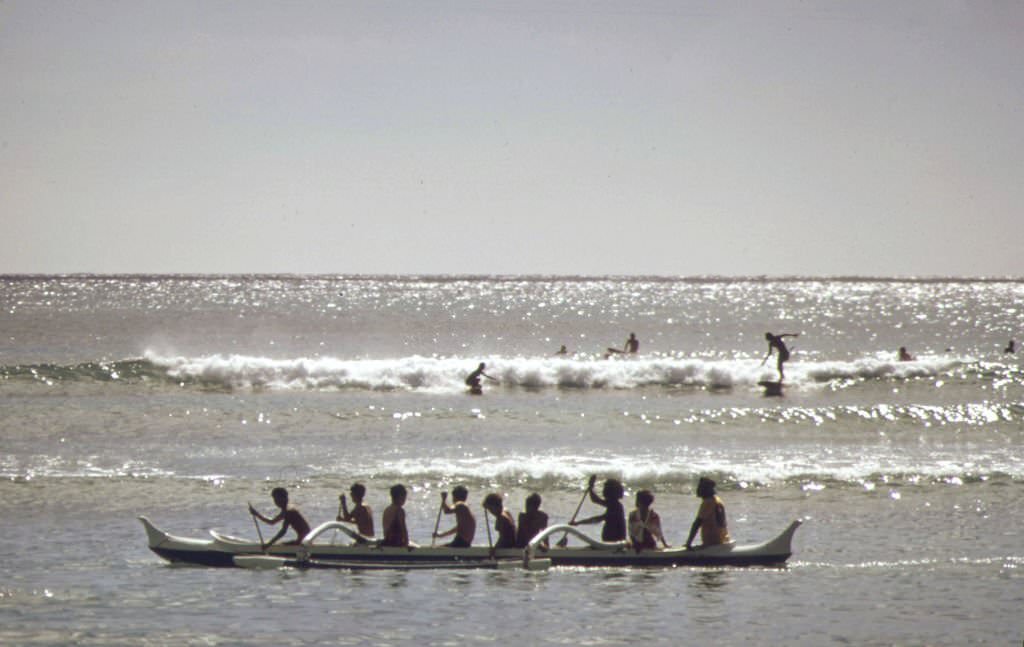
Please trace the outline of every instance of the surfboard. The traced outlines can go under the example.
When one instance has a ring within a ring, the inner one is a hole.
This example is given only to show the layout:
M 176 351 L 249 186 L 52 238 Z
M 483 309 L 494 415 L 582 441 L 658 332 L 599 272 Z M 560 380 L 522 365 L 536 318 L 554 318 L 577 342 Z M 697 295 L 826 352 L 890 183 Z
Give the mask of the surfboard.
M 783 386 L 782 382 L 771 381 L 767 380 L 758 381 L 758 385 L 764 389 L 764 395 L 768 397 L 777 396 L 783 396 Z

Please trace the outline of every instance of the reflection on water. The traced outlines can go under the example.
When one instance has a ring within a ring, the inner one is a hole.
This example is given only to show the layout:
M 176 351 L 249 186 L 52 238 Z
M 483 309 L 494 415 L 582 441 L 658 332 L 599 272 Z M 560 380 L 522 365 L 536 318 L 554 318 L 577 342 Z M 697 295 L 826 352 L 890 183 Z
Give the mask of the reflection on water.
M 705 593 L 719 593 L 728 586 L 730 579 L 728 570 L 702 570 L 696 572 L 696 576 L 694 580 L 694 585 L 697 590 L 697 595 L 700 596 Z

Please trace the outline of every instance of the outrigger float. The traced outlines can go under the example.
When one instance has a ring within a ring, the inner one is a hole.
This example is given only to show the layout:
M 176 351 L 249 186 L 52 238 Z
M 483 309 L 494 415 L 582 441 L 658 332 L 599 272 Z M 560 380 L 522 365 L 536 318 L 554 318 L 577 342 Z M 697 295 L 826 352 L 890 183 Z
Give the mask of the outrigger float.
M 339 569 L 358 570 L 405 569 L 523 568 L 539 570 L 554 566 L 603 567 L 754 566 L 783 566 L 792 553 L 792 538 L 801 521 L 795 520 L 778 536 L 764 543 L 743 545 L 732 543 L 692 549 L 674 548 L 637 551 L 625 542 L 601 542 L 590 537 L 574 526 L 562 525 L 550 526 L 533 538 L 526 548 L 493 549 L 487 546 L 456 548 L 440 546 L 387 547 L 380 545 L 380 540 L 362 536 L 345 524 L 334 521 L 326 522 L 313 529 L 300 545 L 274 545 L 264 550 L 261 543 L 222 534 L 212 530 L 210 539 L 188 538 L 171 535 L 158 528 L 145 517 L 139 517 L 147 533 L 149 549 L 169 562 L 218 567 Z M 544 544 L 553 537 L 567 534 L 583 541 L 583 546 L 558 547 L 553 540 L 549 549 Z M 338 531 L 348 539 L 346 543 L 316 542 L 329 531 Z

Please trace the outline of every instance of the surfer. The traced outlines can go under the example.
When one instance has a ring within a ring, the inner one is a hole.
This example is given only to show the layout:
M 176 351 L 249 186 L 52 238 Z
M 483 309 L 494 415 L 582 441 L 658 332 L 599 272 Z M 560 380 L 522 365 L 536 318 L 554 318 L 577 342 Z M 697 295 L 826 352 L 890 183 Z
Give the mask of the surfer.
M 526 510 L 519 514 L 516 542 L 516 547 L 525 548 L 533 537 L 538 534 L 548 526 L 548 515 L 539 509 L 543 498 L 536 492 L 529 495 L 525 500 Z M 546 539 L 543 545 L 547 547 Z
M 283 521 L 281 530 L 262 547 L 265 549 L 272 545 L 284 536 L 293 527 L 297 535 L 296 539 L 284 542 L 285 545 L 298 545 L 310 531 L 310 525 L 301 513 L 296 507 L 289 505 L 289 496 L 286 488 L 278 487 L 272 490 L 271 495 L 275 504 L 279 509 L 279 513 L 271 519 L 260 514 L 250 503 L 249 511 L 252 516 L 259 519 L 265 523 L 273 525 Z
M 453 505 L 448 505 L 447 500 L 448 492 L 441 492 L 442 499 L 441 508 L 445 514 L 454 514 L 456 518 L 456 525 L 449 530 L 442 533 L 435 533 L 433 537 L 438 538 L 455 535 L 454 539 L 445 546 L 456 548 L 467 548 L 471 546 L 475 535 L 476 521 L 466 501 L 468 497 L 468 490 L 462 485 L 454 487 L 452 491 Z
M 482 392 L 481 380 L 481 376 L 498 383 L 498 380 L 486 374 L 484 370 L 486 366 L 484 362 L 481 362 L 477 368 L 469 374 L 465 380 L 465 384 L 469 387 L 471 392 L 478 393 Z
M 409 547 L 410 545 L 403 506 L 407 499 L 407 490 L 402 484 L 396 484 L 390 488 L 391 504 L 386 507 L 382 515 L 383 539 L 380 546 Z
M 636 337 L 635 333 L 631 332 L 628 338 L 624 344 L 623 349 L 619 349 L 610 347 L 606 349 L 607 353 L 605 356 L 606 360 L 611 354 L 637 354 L 639 347 L 639 341 Z
M 899 361 L 903 362 L 914 361 L 914 357 L 910 355 L 905 347 L 901 346 L 898 351 L 898 355 Z
M 485 510 L 495 517 L 495 524 L 494 528 L 497 533 L 497 540 L 493 546 L 494 549 L 505 548 L 512 548 L 516 546 L 516 526 L 509 512 L 504 509 L 501 495 L 494 493 L 490 493 L 484 499 L 482 505 Z
M 654 501 L 654 494 L 649 490 L 643 489 L 636 494 L 636 509 L 629 513 L 628 522 L 630 541 L 636 551 L 656 549 L 659 540 L 665 548 L 670 547 L 665 538 L 661 527 L 660 516 L 651 507 Z
M 1011 354 L 1015 353 L 1015 341 L 1011 338 L 1008 343 L 1007 347 L 1004 349 L 1004 353 Z
M 779 380 L 781 383 L 784 378 L 783 365 L 790 358 L 790 353 L 783 341 L 784 337 L 797 337 L 800 333 L 786 333 L 775 335 L 769 332 L 765 332 L 765 338 L 770 346 L 768 352 L 762 363 L 762 367 L 775 350 L 777 353 L 777 369 L 779 373 Z
M 607 542 L 622 541 L 626 539 L 626 524 L 625 513 L 621 500 L 624 494 L 624 489 L 621 482 L 613 478 L 608 479 L 603 483 L 602 496 L 598 496 L 594 490 L 596 476 L 591 476 L 588 483 L 588 491 L 591 501 L 598 505 L 605 507 L 605 512 L 582 520 L 570 521 L 571 526 L 603 522 L 601 539 Z
M 337 516 L 337 521 L 355 523 L 360 534 L 369 537 L 374 537 L 374 527 L 371 509 L 363 503 L 366 489 L 362 483 L 354 483 L 349 490 L 355 507 L 349 511 L 345 494 L 340 495 L 341 514 Z
M 556 355 L 563 356 L 568 354 L 568 351 L 566 345 L 562 344 L 560 348 L 555 354 Z
M 692 525 L 685 545 L 687 549 L 692 549 L 692 542 L 700 529 L 702 545 L 708 546 L 727 543 L 731 541 L 728 531 L 724 504 L 715 492 L 716 483 L 712 479 L 705 477 L 701 477 L 697 486 L 696 495 L 702 499 L 697 516 Z

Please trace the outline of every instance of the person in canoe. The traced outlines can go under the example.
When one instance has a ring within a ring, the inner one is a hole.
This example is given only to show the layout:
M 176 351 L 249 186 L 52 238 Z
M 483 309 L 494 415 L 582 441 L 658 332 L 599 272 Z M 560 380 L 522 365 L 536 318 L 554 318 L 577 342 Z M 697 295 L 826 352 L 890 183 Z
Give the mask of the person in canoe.
M 797 337 L 800 333 L 784 333 L 776 336 L 767 331 L 765 338 L 769 345 L 768 353 L 762 362 L 762 366 L 772 354 L 774 350 L 777 351 L 777 369 L 779 373 L 779 382 L 783 382 L 784 376 L 783 365 L 790 358 L 790 353 L 782 339 L 786 337 Z
M 396 484 L 390 488 L 391 504 L 385 508 L 382 517 L 382 525 L 383 539 L 380 546 L 410 547 L 404 507 L 407 497 L 407 491 L 404 485 Z
M 356 483 L 351 486 L 350 491 L 354 505 L 352 511 L 348 509 L 346 497 L 343 493 L 339 496 L 341 511 L 336 520 L 355 524 L 359 533 L 365 537 L 374 537 L 374 526 L 371 508 L 363 503 L 366 489 L 362 483 Z
M 629 513 L 628 526 L 631 543 L 636 551 L 656 549 L 659 540 L 665 548 L 670 547 L 665 538 L 662 529 L 659 515 L 651 507 L 654 501 L 654 494 L 649 490 L 644 489 L 639 491 L 636 496 L 636 509 Z
M 598 496 L 594 490 L 596 476 L 591 476 L 588 485 L 588 493 L 591 501 L 598 505 L 605 507 L 605 512 L 582 520 L 571 521 L 570 525 L 582 525 L 603 522 L 601 537 L 602 541 L 609 542 L 622 541 L 627 538 L 625 512 L 621 500 L 624 494 L 624 489 L 621 482 L 613 478 L 608 479 L 603 483 L 602 496 Z
M 494 493 L 490 493 L 483 500 L 482 507 L 495 518 L 495 530 L 497 534 L 497 539 L 493 545 L 493 549 L 506 548 L 512 548 L 516 546 L 516 526 L 509 512 L 504 509 L 501 495 Z
M 526 511 L 519 513 L 516 540 L 516 547 L 525 548 L 533 537 L 538 534 L 548 526 L 548 515 L 540 509 L 542 498 L 538 493 L 532 493 L 525 500 Z M 546 539 L 543 546 L 547 547 Z
M 456 526 L 442 533 L 435 533 L 433 537 L 438 538 L 454 535 L 454 539 L 445 546 L 455 548 L 467 548 L 471 546 L 475 535 L 476 522 L 475 518 L 466 502 L 468 495 L 468 490 L 463 486 L 456 486 L 452 491 L 453 505 L 448 505 L 447 500 L 448 492 L 442 492 L 441 510 L 446 514 L 454 514 L 456 518 Z
M 296 539 L 284 542 L 285 545 L 299 545 L 311 529 L 309 523 L 297 508 L 289 504 L 289 496 L 286 488 L 278 487 L 272 490 L 271 495 L 275 504 L 279 509 L 278 514 L 271 519 L 260 514 L 250 503 L 249 511 L 252 516 L 270 525 L 282 524 L 281 530 L 263 546 L 264 549 L 274 544 L 286 534 L 290 529 L 294 529 L 296 533 Z
M 692 543 L 699 529 L 701 535 L 702 547 L 727 543 L 731 541 L 727 528 L 726 514 L 723 502 L 716 494 L 716 482 L 709 478 L 703 477 L 699 480 L 696 492 L 697 496 L 702 499 L 697 516 L 692 525 L 685 545 L 687 549 L 692 549 Z
M 465 380 L 465 383 L 472 393 L 482 393 L 481 377 L 484 377 L 494 382 L 499 382 L 496 378 L 488 375 L 483 371 L 486 367 L 485 362 L 481 362 L 477 368 L 469 374 Z

